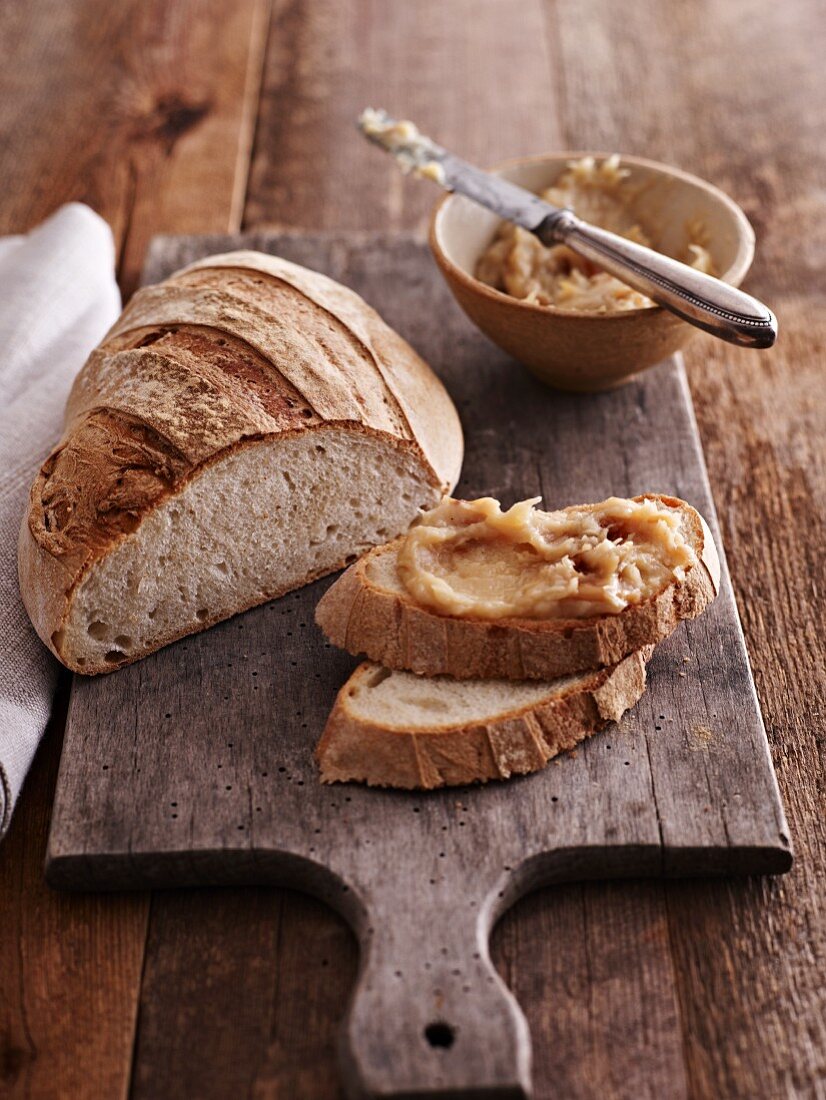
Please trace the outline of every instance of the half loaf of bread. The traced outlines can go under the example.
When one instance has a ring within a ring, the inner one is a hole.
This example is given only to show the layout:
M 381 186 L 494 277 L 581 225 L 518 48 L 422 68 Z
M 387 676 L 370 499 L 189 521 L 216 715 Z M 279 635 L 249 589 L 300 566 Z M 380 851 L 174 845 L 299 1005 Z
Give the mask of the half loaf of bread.
M 682 620 L 695 618 L 712 602 L 719 587 L 720 567 L 716 549 L 706 523 L 694 509 L 677 498 L 648 494 L 634 500 L 653 500 L 679 515 L 681 533 L 696 554 L 696 563 L 681 580 L 673 580 L 650 597 L 619 612 L 584 618 L 510 618 L 484 619 L 443 614 L 418 604 L 404 587 L 396 565 L 403 538 L 374 549 L 353 565 L 330 587 L 317 606 L 316 621 L 333 644 L 392 669 L 404 669 L 425 676 L 447 675 L 458 678 L 549 680 L 575 672 L 614 665 L 634 651 L 655 644 L 667 637 Z
M 323 782 L 350 781 L 407 789 L 425 789 L 502 779 L 539 770 L 551 759 L 617 719 L 640 699 L 645 687 L 648 649 L 631 655 L 615 666 L 545 682 L 514 682 L 506 680 L 457 680 L 449 677 L 423 678 L 409 672 L 389 670 L 367 661 L 358 667 L 340 691 L 315 754 Z
M 139 658 L 166 644 L 339 568 L 373 545 L 394 538 L 456 483 L 462 459 L 462 434 L 455 408 L 441 383 L 419 356 L 356 294 L 320 274 L 260 253 L 237 252 L 208 258 L 137 294 L 78 376 L 68 402 L 65 433 L 36 476 L 20 535 L 19 568 L 22 598 L 39 636 L 62 662 L 79 673 L 102 673 Z

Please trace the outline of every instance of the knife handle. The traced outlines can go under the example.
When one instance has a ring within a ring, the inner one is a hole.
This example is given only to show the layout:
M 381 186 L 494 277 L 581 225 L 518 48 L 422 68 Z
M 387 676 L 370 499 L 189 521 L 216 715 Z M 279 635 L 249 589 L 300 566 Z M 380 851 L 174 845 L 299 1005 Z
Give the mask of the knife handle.
M 767 348 L 773 345 L 777 336 L 777 321 L 771 310 L 753 297 L 724 282 L 669 257 L 605 230 L 582 221 L 567 209 L 558 215 L 549 216 L 535 232 L 546 246 L 562 243 L 687 321 L 731 343 L 750 348 Z

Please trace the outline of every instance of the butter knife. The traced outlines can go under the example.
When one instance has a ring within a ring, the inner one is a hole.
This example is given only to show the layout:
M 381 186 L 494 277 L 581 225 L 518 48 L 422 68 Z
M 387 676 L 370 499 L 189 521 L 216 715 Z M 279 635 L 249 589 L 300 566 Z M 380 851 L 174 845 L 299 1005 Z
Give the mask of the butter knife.
M 563 244 L 690 323 L 730 343 L 751 348 L 770 348 L 777 338 L 778 324 L 772 311 L 757 299 L 718 279 L 653 250 L 581 220 L 572 210 L 555 206 L 513 183 L 478 169 L 421 134 L 412 122 L 395 120 L 385 112 L 367 108 L 359 118 L 359 127 L 367 138 L 394 156 L 403 170 L 432 180 L 447 190 L 457 192 L 536 235 L 547 246 Z

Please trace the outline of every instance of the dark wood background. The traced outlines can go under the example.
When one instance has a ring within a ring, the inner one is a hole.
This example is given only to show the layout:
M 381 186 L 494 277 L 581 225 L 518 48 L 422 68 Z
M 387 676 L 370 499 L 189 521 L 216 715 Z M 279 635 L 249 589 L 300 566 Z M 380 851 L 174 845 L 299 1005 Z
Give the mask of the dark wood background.
M 686 358 L 733 581 L 796 851 L 796 868 L 785 879 L 589 884 L 545 890 L 518 904 L 494 932 L 494 959 L 526 1011 L 533 1034 L 538 1097 L 820 1097 L 826 1095 L 826 831 L 824 823 L 824 497 L 826 493 L 826 388 L 823 383 L 826 132 L 826 20 L 819 0 L 619 3 L 607 0 L 240 0 L 7 0 L 0 8 L 0 232 L 22 232 L 69 198 L 86 200 L 113 224 L 124 294 L 134 289 L 149 238 L 156 232 L 220 232 L 245 227 L 423 229 L 432 193 L 402 178 L 352 138 L 352 116 L 368 102 L 414 117 L 443 141 L 480 163 L 546 148 L 610 148 L 670 161 L 720 184 L 743 205 L 758 231 L 758 256 L 746 286 L 777 309 L 783 335 L 772 353 L 749 353 L 699 338 Z M 354 941 L 341 919 L 304 896 L 272 889 L 178 891 L 151 895 L 71 896 L 53 893 L 43 884 L 43 858 L 62 729 L 65 690 L 0 855 L 0 1094 L 12 1097 L 338 1097 L 333 1040 L 358 966 Z

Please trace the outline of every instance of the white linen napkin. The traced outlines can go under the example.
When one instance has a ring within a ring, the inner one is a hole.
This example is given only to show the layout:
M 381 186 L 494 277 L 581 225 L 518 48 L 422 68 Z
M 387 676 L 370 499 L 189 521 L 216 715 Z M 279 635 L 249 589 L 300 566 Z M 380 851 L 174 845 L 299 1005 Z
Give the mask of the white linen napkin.
M 0 839 L 7 830 L 14 804 L 48 721 L 59 665 L 34 632 L 19 596 L 17 561 L 18 532 L 36 470 L 61 435 L 65 402 L 74 376 L 120 312 L 120 297 L 114 275 L 115 249 L 109 226 L 87 206 L 75 203 L 64 206 L 27 236 L 0 238 Z

